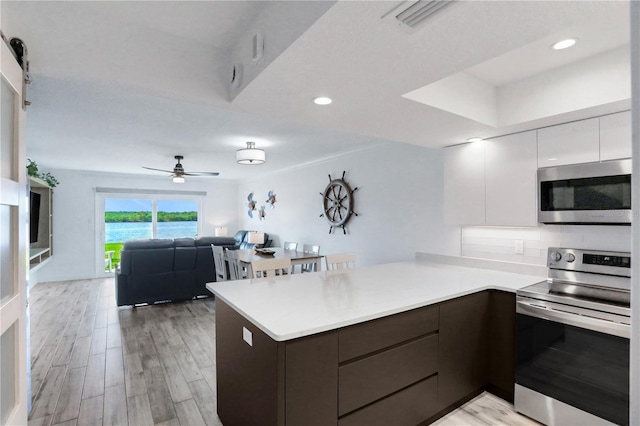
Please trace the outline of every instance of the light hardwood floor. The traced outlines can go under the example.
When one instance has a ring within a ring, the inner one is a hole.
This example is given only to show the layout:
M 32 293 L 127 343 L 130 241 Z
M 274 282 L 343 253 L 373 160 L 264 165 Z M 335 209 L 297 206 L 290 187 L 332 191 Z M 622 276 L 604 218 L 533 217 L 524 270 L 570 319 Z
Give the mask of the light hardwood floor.
M 216 413 L 215 380 L 215 328 L 214 299 L 141 307 L 135 313 L 129 308 L 116 308 L 114 292 L 114 278 L 38 284 L 30 292 L 32 378 L 33 407 L 29 420 L 29 425 L 164 425 L 222 425 Z
M 114 278 L 37 284 L 30 291 L 32 378 L 33 406 L 28 425 L 132 425 L 222 425 L 216 413 L 215 332 L 214 298 L 142 307 L 133 312 L 130 308 L 117 308 L 115 303 Z M 487 393 L 483 394 L 434 424 L 440 426 L 485 425 L 509 425 L 528 426 L 538 424 L 515 413 L 512 405 Z

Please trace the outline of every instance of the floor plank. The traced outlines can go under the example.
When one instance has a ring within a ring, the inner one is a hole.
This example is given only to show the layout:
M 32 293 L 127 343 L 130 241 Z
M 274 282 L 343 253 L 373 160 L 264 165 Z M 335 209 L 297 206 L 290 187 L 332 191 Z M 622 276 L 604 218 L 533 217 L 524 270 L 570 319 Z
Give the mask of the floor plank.
M 77 421 L 78 426 L 100 425 L 102 424 L 103 408 L 103 394 L 98 396 L 82 400 L 81 402 L 79 415 Z
M 190 399 L 176 404 L 176 411 L 181 425 L 198 426 L 205 426 L 205 423 L 195 402 L 193 399 Z
M 128 424 L 127 403 L 126 393 L 124 384 L 122 384 L 105 389 L 104 399 L 104 403 L 103 426 L 119 426 Z
M 188 385 L 193 396 L 197 406 L 204 421 L 207 426 L 220 426 L 222 424 L 217 414 L 217 406 L 215 394 L 204 379 L 188 383 Z
M 53 420 L 53 424 L 65 422 L 77 418 L 79 414 L 84 379 L 86 368 L 82 367 L 80 368 L 68 370 L 64 383 L 61 390 L 60 395 Z
M 146 393 L 140 395 L 132 396 L 127 398 L 128 416 L 128 423 L 132 426 L 137 425 L 141 426 L 154 425 L 150 404 Z
M 162 367 L 158 366 L 149 369 L 145 369 L 145 380 L 147 387 L 147 393 L 150 405 L 154 423 L 160 423 L 177 417 Z
M 105 353 L 90 356 L 86 372 L 83 391 L 82 399 L 92 398 L 93 397 L 104 394 L 105 382 Z
M 146 394 L 147 390 L 142 364 L 138 353 L 124 355 L 125 385 L 126 393 L 128 397 Z
M 77 338 L 73 349 L 69 366 L 71 368 L 86 367 L 89 359 L 92 337 L 93 336 L 89 335 L 85 337 Z
M 53 415 L 55 412 L 55 408 L 58 401 L 66 373 L 67 366 L 56 366 L 49 369 L 43 383 L 37 399 L 32 410 L 33 416 L 34 418 L 38 418 Z

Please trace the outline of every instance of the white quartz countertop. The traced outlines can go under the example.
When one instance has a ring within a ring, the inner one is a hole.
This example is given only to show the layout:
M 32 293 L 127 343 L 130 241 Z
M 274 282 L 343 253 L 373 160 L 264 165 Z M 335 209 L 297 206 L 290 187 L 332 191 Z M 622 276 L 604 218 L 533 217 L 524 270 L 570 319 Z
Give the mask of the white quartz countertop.
M 545 276 L 536 276 L 426 262 L 401 262 L 354 268 L 350 270 L 295 274 L 280 277 L 207 283 L 206 287 L 274 340 L 284 341 L 335 329 L 433 304 L 480 291 L 491 289 L 514 292 L 518 289 L 545 280 Z

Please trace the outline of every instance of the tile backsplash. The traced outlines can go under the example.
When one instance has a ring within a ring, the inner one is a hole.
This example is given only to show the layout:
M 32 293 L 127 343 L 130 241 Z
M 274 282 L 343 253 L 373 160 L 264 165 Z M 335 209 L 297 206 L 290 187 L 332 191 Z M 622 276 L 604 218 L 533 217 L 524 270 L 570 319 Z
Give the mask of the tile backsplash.
M 485 227 L 463 227 L 461 234 L 461 256 L 468 257 L 546 266 L 547 247 L 557 247 L 591 249 L 628 252 L 631 248 L 631 226 L 569 225 L 544 225 L 539 227 L 523 228 Z M 522 254 L 515 254 L 516 246 L 522 244 Z

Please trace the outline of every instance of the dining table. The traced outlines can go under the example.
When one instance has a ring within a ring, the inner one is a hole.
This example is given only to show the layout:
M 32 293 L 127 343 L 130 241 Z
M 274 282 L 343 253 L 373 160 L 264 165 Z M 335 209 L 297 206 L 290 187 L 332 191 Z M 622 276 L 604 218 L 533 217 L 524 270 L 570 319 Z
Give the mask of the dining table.
M 324 256 L 317 253 L 306 253 L 302 251 L 290 250 L 278 247 L 264 249 L 268 253 L 261 253 L 259 249 L 257 252 L 255 249 L 241 250 L 237 250 L 238 259 L 242 266 L 248 270 L 249 276 L 252 276 L 253 272 L 251 266 L 251 262 L 256 261 L 277 258 L 275 259 L 291 258 L 292 272 L 295 272 L 295 266 L 300 265 L 302 270 L 303 265 L 313 264 L 313 271 L 321 271 L 321 260 Z

